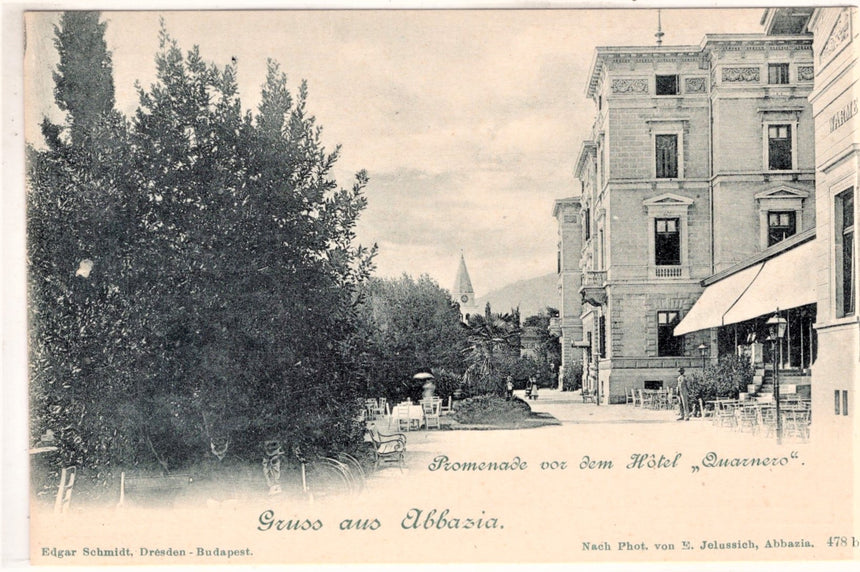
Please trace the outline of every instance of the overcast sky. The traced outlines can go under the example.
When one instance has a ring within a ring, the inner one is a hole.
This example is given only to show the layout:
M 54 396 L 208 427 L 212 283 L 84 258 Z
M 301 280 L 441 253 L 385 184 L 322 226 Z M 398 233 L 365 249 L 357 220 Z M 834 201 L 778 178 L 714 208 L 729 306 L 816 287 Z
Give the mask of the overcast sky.
M 137 106 L 135 80 L 147 86 L 153 81 L 159 17 L 184 50 L 199 44 L 203 58 L 223 65 L 236 58 L 244 108 L 256 108 L 268 56 L 280 62 L 293 90 L 303 78 L 309 83 L 309 108 L 323 127 L 327 146 L 344 145 L 337 173 L 340 185 L 349 186 L 354 172 L 365 168 L 371 177 L 367 192 L 369 203 L 358 228 L 361 243 L 379 243 L 378 275 L 429 274 L 445 288 L 451 288 L 462 248 L 478 296 L 509 283 L 555 271 L 557 232 L 551 212 L 554 199 L 579 194 L 579 183 L 571 175 L 581 140 L 588 137 L 594 109 L 584 95 L 586 78 L 596 45 L 653 45 L 657 18 L 655 10 L 604 10 L 514 11 L 126 12 L 105 12 L 108 48 L 113 52 L 117 104 L 129 116 Z M 62 117 L 53 104 L 51 72 L 57 60 L 52 41 L 56 13 L 34 15 L 27 32 L 27 138 L 38 145 L 40 116 Z M 663 10 L 664 44 L 698 44 L 705 33 L 760 32 L 761 9 L 721 11 Z

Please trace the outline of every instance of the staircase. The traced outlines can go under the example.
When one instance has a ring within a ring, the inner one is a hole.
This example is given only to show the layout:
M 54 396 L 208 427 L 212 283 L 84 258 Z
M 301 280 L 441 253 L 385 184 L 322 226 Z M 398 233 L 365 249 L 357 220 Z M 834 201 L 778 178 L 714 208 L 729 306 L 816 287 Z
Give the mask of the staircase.
M 766 368 L 761 364 L 757 364 L 755 370 L 751 390 L 754 385 L 754 391 L 749 392 L 749 397 L 759 396 L 765 394 L 774 394 L 773 373 L 770 368 Z
M 810 396 L 809 376 L 792 370 L 780 370 L 780 393 L 787 395 L 795 395 L 808 399 Z M 753 379 L 753 384 L 749 387 L 756 390 L 748 392 L 750 397 L 765 395 L 774 393 L 773 370 L 769 367 L 765 367 L 757 363 Z

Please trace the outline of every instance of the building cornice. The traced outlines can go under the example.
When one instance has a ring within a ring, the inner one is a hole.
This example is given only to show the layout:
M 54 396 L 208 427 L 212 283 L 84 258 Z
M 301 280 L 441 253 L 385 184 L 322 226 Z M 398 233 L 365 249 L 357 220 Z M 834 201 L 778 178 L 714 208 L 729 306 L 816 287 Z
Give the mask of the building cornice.
M 697 59 L 701 53 L 700 47 L 695 45 L 679 45 L 675 46 L 596 46 L 588 74 L 589 80 L 586 90 L 586 96 L 592 99 L 596 93 L 606 63 L 611 61 L 626 63 L 645 63 L 661 61 L 668 61 L 677 62 L 679 58 L 690 58 Z
M 703 39 L 700 45 L 702 51 L 706 52 L 713 49 L 724 49 L 728 47 L 742 46 L 746 48 L 760 48 L 794 44 L 802 46 L 806 49 L 811 49 L 813 37 L 812 34 L 788 35 L 742 34 L 706 34 Z
M 589 156 L 596 156 L 596 143 L 592 140 L 584 140 L 581 144 L 579 153 L 574 170 L 574 177 L 581 180 L 581 175 Z
M 682 61 L 696 61 L 708 56 L 711 51 L 729 51 L 737 49 L 758 49 L 788 47 L 799 47 L 805 50 L 812 50 L 812 34 L 788 35 L 754 34 L 706 34 L 699 45 L 641 46 L 599 46 L 595 48 L 588 74 L 589 79 L 585 91 L 588 98 L 592 100 L 597 93 L 607 62 L 630 63 L 649 63 L 667 61 L 675 62 Z
M 554 218 L 558 216 L 560 209 L 565 206 L 570 206 L 579 207 L 581 204 L 581 196 L 575 196 L 571 197 L 557 199 L 555 200 L 552 215 Z

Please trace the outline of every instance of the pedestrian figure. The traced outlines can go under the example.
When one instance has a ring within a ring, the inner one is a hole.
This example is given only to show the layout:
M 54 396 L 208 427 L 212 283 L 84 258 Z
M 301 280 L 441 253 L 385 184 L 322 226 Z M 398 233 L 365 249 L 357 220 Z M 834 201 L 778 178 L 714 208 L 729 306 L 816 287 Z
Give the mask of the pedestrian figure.
M 506 396 L 508 400 L 512 399 L 513 395 L 514 387 L 513 380 L 512 376 L 509 375 L 507 378 L 506 385 Z
M 689 398 L 687 384 L 685 375 L 685 370 L 683 367 L 679 369 L 679 376 L 677 380 L 677 385 L 680 401 L 679 405 L 680 407 L 679 418 L 676 420 L 689 420 Z
M 536 380 L 533 375 L 530 379 L 530 399 L 535 400 L 538 398 L 538 386 Z

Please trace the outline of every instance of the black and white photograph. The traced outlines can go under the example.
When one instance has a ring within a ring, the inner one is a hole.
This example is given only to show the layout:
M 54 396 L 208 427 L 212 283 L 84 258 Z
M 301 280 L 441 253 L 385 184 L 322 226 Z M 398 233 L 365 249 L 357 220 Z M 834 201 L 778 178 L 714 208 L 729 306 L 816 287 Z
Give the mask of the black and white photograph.
M 21 155 L 20 179 L 4 179 L 9 233 L 19 224 L 21 240 L 3 247 L 16 277 L 2 297 L 21 319 L 4 327 L 4 377 L 5 408 L 17 411 L 21 441 L 4 438 L 4 466 L 14 456 L 24 477 L 12 496 L 25 506 L 26 548 L 6 564 L 51 566 L 405 564 L 652 564 L 854 562 L 860 557 L 858 374 L 860 360 L 855 223 L 860 148 L 857 7 L 831 4 L 716 8 L 617 2 L 603 5 L 393 6 L 244 9 L 33 4 L 17 12 L 19 91 L 3 95 L 23 102 L 8 157 Z

